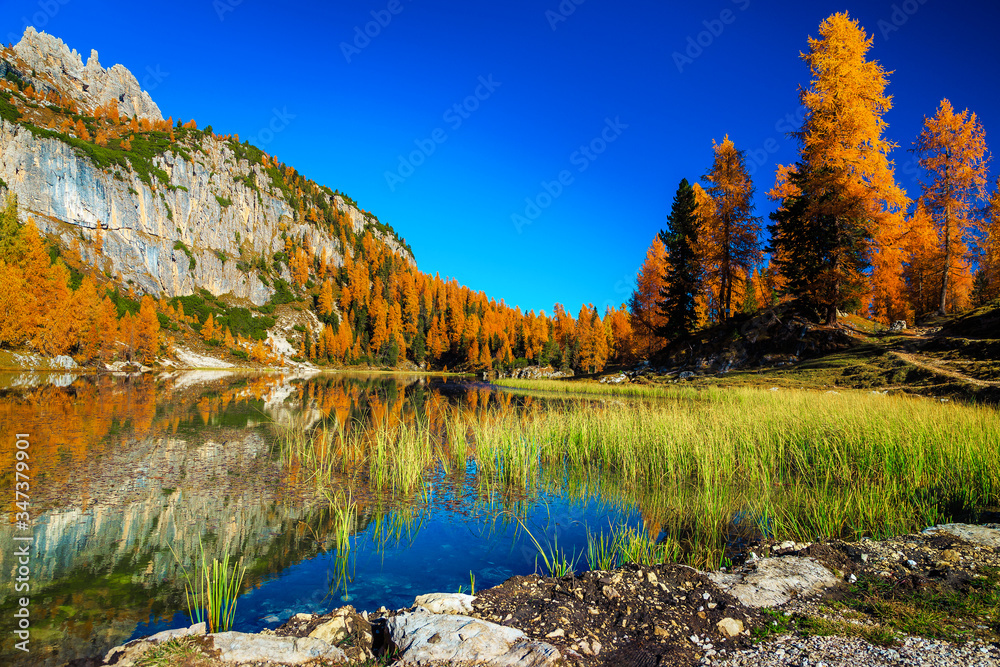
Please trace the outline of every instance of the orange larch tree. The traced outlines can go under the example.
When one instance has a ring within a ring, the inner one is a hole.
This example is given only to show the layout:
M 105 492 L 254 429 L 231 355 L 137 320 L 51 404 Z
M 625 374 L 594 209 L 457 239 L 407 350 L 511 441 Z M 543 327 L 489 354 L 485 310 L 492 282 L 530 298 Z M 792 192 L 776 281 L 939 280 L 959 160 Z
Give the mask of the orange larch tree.
M 979 223 L 976 214 L 978 203 L 984 199 L 989 157 L 985 141 L 985 132 L 976 115 L 966 110 L 957 114 L 948 99 L 941 102 L 934 118 L 925 118 L 924 127 L 915 145 L 920 165 L 927 174 L 922 184 L 921 204 L 929 213 L 937 231 L 942 255 L 939 268 L 941 276 L 939 314 L 947 315 L 949 303 L 962 302 L 962 295 L 954 289 L 956 282 L 968 284 L 970 275 L 969 248 L 973 232 Z
M 152 363 L 159 351 L 159 334 L 160 326 L 156 311 L 155 301 L 148 294 L 142 297 L 138 319 L 137 333 L 136 356 L 144 363 Z
M 637 277 L 637 283 L 629 302 L 629 311 L 638 352 L 648 358 L 663 346 L 664 341 L 657 333 L 664 324 L 666 319 L 660 312 L 657 306 L 661 291 L 665 288 L 666 260 L 666 250 L 660 238 L 655 236 L 647 252 L 646 259 Z
M 1000 178 L 998 178 L 990 202 L 983 235 L 980 244 L 980 269 L 983 273 L 984 289 L 982 296 L 984 302 L 1000 297 Z
M 738 150 L 727 135 L 721 144 L 713 143 L 714 159 L 712 167 L 702 180 L 708 185 L 706 192 L 711 197 L 710 211 L 697 211 L 703 222 L 698 245 L 705 250 L 702 256 L 703 272 L 707 280 L 718 285 L 720 321 L 727 321 L 732 315 L 734 284 L 741 295 L 746 277 L 763 258 L 759 238 L 761 231 L 761 218 L 754 215 L 754 186 L 747 168 L 744 151 Z
M 883 116 L 892 106 L 892 98 L 885 93 L 888 75 L 878 62 L 866 59 L 874 40 L 846 13 L 836 13 L 822 22 L 819 39 L 809 38 L 809 52 L 802 55 L 812 74 L 810 85 L 799 94 L 806 113 L 803 125 L 796 135 L 801 146 L 798 164 L 779 168 L 778 180 L 770 196 L 781 201 L 781 209 L 772 215 L 772 258 L 778 265 L 791 295 L 803 297 L 825 316 L 827 323 L 836 323 L 838 309 L 859 303 L 870 285 L 866 272 L 872 265 L 880 243 L 897 242 L 891 235 L 908 203 L 905 192 L 898 187 L 889 153 L 897 146 L 883 136 L 886 126 Z

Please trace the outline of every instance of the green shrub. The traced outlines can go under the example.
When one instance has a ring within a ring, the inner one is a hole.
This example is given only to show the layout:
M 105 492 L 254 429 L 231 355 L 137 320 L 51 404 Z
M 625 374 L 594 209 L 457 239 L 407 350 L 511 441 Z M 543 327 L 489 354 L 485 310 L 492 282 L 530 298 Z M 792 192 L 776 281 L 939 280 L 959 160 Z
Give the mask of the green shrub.
M 174 243 L 173 249 L 182 251 L 188 257 L 190 265 L 190 269 L 193 271 L 196 265 L 196 261 L 192 253 L 188 247 L 182 241 L 178 240 Z

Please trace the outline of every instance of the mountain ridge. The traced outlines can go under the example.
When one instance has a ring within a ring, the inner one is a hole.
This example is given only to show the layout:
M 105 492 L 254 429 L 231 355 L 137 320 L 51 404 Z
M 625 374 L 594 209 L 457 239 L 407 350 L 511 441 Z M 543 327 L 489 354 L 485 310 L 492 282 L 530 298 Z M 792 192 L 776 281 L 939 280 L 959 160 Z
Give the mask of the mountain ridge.
M 287 264 L 266 277 L 246 267 L 273 267 L 273 256 L 284 252 L 287 237 L 301 238 L 335 265 L 342 266 L 346 238 L 370 232 L 392 251 L 414 261 L 406 243 L 343 195 L 295 175 L 292 184 L 282 183 L 281 166 L 268 154 L 236 139 L 164 121 L 157 105 L 128 70 L 119 64 L 104 70 L 93 50 L 87 64 L 61 40 L 28 27 L 22 40 L 0 58 L 4 88 L 13 94 L 0 125 L 0 181 L 17 195 L 23 211 L 33 216 L 42 232 L 57 237 L 66 248 L 79 243 L 83 261 L 144 293 L 172 297 L 192 294 L 203 287 L 216 296 L 228 293 L 259 306 L 274 295 L 273 278 L 292 281 Z M 301 219 L 296 188 L 333 213 L 331 218 L 350 231 L 342 239 L 320 225 Z M 89 145 L 79 132 L 111 136 L 104 147 Z M 131 118 L 132 127 L 113 137 L 121 118 Z M 143 155 L 132 145 L 141 136 Z M 58 125 L 76 119 L 73 129 Z M 115 119 L 102 123 L 110 113 Z

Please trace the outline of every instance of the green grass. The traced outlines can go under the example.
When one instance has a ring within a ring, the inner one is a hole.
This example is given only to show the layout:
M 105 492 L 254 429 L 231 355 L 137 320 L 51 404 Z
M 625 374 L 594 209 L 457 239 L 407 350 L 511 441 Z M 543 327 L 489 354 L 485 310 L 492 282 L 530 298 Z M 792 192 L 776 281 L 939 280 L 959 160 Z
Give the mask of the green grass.
M 605 384 L 597 382 L 573 380 L 537 380 L 501 379 L 496 381 L 497 385 L 512 389 L 542 392 L 570 394 L 601 395 L 618 395 L 656 398 L 675 397 L 693 394 L 681 387 L 639 384 Z
M 516 521 L 529 537 L 539 553 L 536 557 L 536 570 L 539 570 L 538 557 L 542 558 L 544 565 L 543 573 L 550 577 L 561 577 L 573 574 L 581 556 L 575 553 L 568 556 L 565 551 L 558 546 L 558 535 L 554 536 L 552 541 L 548 542 L 543 546 L 535 537 L 520 518 L 516 516 Z
M 136 667 L 175 667 L 179 665 L 190 667 L 197 667 L 214 663 L 196 647 L 191 637 L 182 637 L 169 640 L 150 647 L 135 662 Z
M 855 611 L 868 617 L 887 632 L 931 637 L 954 642 L 960 642 L 976 637 L 995 642 L 1000 636 L 1000 568 L 984 568 L 969 582 L 968 589 L 964 594 L 936 583 L 913 589 L 902 589 L 893 581 L 870 575 L 862 575 L 851 588 L 849 597 L 835 606 Z
M 243 579 L 246 569 L 240 560 L 229 569 L 230 554 L 226 552 L 221 561 L 215 557 L 209 565 L 203 544 L 201 550 L 201 565 L 196 570 L 193 577 L 181 566 L 185 580 L 185 597 L 192 625 L 204 622 L 208 633 L 223 632 L 229 630 L 232 625 Z M 181 564 L 175 553 L 175 559 Z
M 1000 500 L 1000 463 L 995 446 L 1000 440 L 1000 418 L 993 408 L 911 397 L 844 391 L 838 394 L 788 389 L 775 392 L 751 388 L 681 388 L 666 393 L 671 400 L 598 402 L 582 400 L 536 402 L 522 410 L 491 408 L 468 413 L 455 408 L 433 424 L 425 418 L 381 422 L 368 429 L 354 428 L 288 436 L 284 452 L 324 481 L 350 476 L 379 492 L 405 496 L 419 489 L 425 476 L 437 468 L 457 469 L 471 456 L 480 486 L 513 498 L 530 498 L 546 491 L 579 500 L 599 496 L 641 506 L 647 522 L 656 524 L 666 537 L 650 547 L 648 538 L 618 536 L 622 558 L 636 562 L 683 561 L 696 566 L 715 568 L 722 562 L 729 532 L 803 541 L 827 538 L 881 537 L 908 533 L 959 515 L 971 515 Z

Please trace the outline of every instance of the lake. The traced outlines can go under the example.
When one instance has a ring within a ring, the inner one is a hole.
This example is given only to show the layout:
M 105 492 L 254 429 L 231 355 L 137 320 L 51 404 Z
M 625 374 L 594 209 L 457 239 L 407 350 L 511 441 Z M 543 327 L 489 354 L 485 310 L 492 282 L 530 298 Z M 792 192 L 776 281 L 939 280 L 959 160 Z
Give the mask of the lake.
M 424 469 L 420 483 L 405 493 L 376 484 L 364 474 L 343 467 L 320 489 L 301 462 L 282 454 L 281 433 L 345 429 L 361 434 L 382 424 L 416 419 L 434 425 L 456 411 L 474 415 L 484 410 L 520 411 L 543 399 L 519 396 L 483 383 L 443 377 L 391 375 L 240 375 L 217 371 L 153 376 L 76 376 L 65 374 L 0 374 L 0 434 L 4 493 L 10 498 L 0 535 L 0 569 L 14 574 L 21 536 L 33 536 L 29 578 L 31 653 L 26 656 L 5 639 L 0 660 L 5 664 L 60 665 L 73 659 L 99 655 L 129 639 L 190 624 L 184 596 L 184 571 L 190 572 L 202 555 L 242 557 L 247 571 L 233 629 L 250 632 L 279 626 L 297 612 L 323 613 L 348 603 L 365 610 L 408 606 L 417 594 L 440 591 L 490 587 L 511 576 L 535 571 L 538 554 L 532 536 L 547 545 L 553 539 L 585 568 L 587 533 L 614 525 L 643 526 L 642 513 L 626 492 L 561 482 L 558 469 L 539 484 L 497 486 L 481 475 L 472 456 L 443 457 Z M 19 531 L 14 524 L 15 442 L 19 433 L 29 433 L 30 528 Z M 9 627 L 19 595 L 9 585 L 0 590 L 0 607 Z M 338 544 L 333 533 L 345 503 L 351 503 L 349 539 Z

